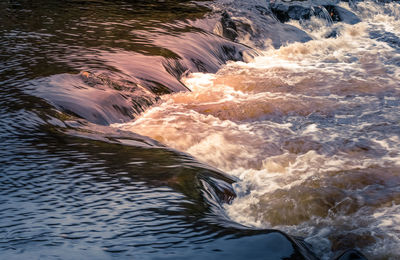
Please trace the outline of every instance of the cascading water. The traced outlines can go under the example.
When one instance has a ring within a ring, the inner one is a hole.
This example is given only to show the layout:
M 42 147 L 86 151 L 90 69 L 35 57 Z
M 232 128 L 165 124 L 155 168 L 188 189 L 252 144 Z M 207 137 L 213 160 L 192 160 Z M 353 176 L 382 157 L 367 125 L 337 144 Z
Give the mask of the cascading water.
M 334 259 L 345 250 L 358 249 L 370 259 L 398 259 L 400 202 L 400 6 L 398 1 L 357 1 L 341 2 L 337 0 L 283 1 L 279 0 L 157 1 L 65 1 L 61 4 L 49 0 L 27 1 L 0 1 L 0 140 L 4 147 L 0 152 L 0 178 L 1 190 L 0 219 L 0 254 L 6 258 L 103 259 L 161 258 L 206 259 Z
M 320 9 L 322 13 L 321 18 L 326 20 L 326 23 L 329 25 L 333 24 L 332 16 L 331 15 L 324 6 L 319 6 L 318 8 Z
M 238 198 L 225 207 L 227 214 L 234 220 L 242 224 L 262 228 L 277 228 L 293 235 L 305 237 L 322 259 L 329 259 L 335 251 L 353 247 L 360 249 L 373 259 L 394 259 L 400 256 L 398 249 L 399 237 L 398 224 L 400 193 L 400 140 L 399 136 L 400 74 L 399 60 L 400 28 L 397 3 L 382 5 L 367 1 L 357 4 L 356 13 L 363 21 L 355 25 L 339 23 L 334 26 L 338 37 L 324 38 L 331 29 L 317 18 L 302 22 L 290 21 L 291 25 L 306 31 L 314 39 L 305 43 L 292 43 L 278 49 L 270 48 L 257 50 L 261 55 L 248 62 L 230 62 L 215 74 L 194 73 L 182 80 L 191 92 L 163 96 L 161 104 L 148 110 L 132 122 L 113 126 L 149 136 L 169 146 L 193 155 L 201 161 L 225 171 L 240 180 L 234 185 Z M 371 34 L 393 33 L 396 42 L 393 47 L 383 39 L 374 39 Z M 326 9 L 322 8 L 327 19 L 331 24 L 332 20 Z M 233 19 L 244 20 L 237 13 L 232 13 Z M 350 9 L 345 3 L 340 7 Z

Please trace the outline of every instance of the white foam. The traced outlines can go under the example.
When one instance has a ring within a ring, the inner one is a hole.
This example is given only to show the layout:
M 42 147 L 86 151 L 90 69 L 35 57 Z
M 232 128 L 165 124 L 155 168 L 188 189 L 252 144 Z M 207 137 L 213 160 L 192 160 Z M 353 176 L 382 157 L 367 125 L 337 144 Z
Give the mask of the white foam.
M 192 154 L 200 160 L 227 172 L 241 180 L 233 186 L 239 197 L 230 205 L 225 205 L 226 212 L 234 220 L 245 225 L 267 228 L 278 228 L 291 234 L 305 236 L 322 259 L 327 259 L 333 255 L 332 250 L 342 249 L 344 243 L 353 243 L 371 257 L 394 259 L 400 257 L 397 245 L 399 241 L 400 190 L 396 188 L 400 183 L 400 141 L 398 129 L 400 120 L 398 109 L 400 73 L 398 51 L 385 42 L 370 38 L 370 31 L 399 33 L 400 24 L 399 3 L 381 5 L 366 1 L 358 4 L 357 14 L 364 21 L 356 25 L 336 24 L 339 37 L 325 39 L 326 27 L 317 19 L 301 24 L 292 21 L 292 25 L 306 30 L 315 40 L 305 43 L 293 43 L 279 49 L 258 49 L 263 54 L 249 62 L 230 62 L 215 74 L 195 73 L 182 80 L 193 91 L 164 96 L 160 105 L 149 109 L 133 122 L 113 126 L 149 136 L 167 145 Z M 248 3 L 225 0 L 221 6 L 230 5 L 245 10 L 238 15 L 249 13 Z M 393 105 L 385 105 L 383 101 L 388 102 Z

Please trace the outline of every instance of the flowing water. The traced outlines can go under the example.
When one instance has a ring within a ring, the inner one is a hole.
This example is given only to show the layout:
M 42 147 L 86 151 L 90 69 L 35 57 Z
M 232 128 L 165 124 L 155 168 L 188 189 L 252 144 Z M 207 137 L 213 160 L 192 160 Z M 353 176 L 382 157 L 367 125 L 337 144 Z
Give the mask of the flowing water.
M 0 181 L 1 185 L 0 252 L 9 259 L 35 258 L 40 259 L 126 259 L 203 258 L 329 259 L 342 250 L 357 248 L 370 259 L 399 259 L 400 233 L 400 4 L 396 1 L 385 3 L 371 1 L 339 3 L 340 10 L 352 11 L 360 19 L 358 23 L 337 22 L 329 7 L 322 7 L 323 15 L 281 23 L 272 12 L 267 1 L 93 1 L 0 1 L 0 141 Z M 226 34 L 226 25 L 233 23 L 231 34 Z

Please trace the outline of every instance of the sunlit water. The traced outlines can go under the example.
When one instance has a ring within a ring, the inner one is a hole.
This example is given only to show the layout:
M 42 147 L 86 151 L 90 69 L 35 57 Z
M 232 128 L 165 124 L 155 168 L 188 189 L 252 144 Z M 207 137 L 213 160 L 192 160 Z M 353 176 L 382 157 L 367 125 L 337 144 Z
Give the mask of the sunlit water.
M 399 259 L 400 232 L 400 112 L 400 3 L 358 2 L 340 3 L 342 7 L 355 13 L 362 22 L 352 25 L 333 21 L 326 8 L 320 18 L 282 23 L 272 14 L 267 1 L 132 1 L 86 1 L 0 1 L 0 255 L 8 259 L 232 259 L 328 259 L 342 250 L 357 248 L 371 259 Z M 221 16 L 225 10 L 236 23 L 237 34 L 235 39 L 224 38 Z M 308 251 L 303 239 L 311 245 L 313 253 Z
M 324 20 L 315 18 L 301 23 L 295 22 L 290 23 L 308 32 L 314 40 L 304 43 L 295 43 L 276 49 L 270 47 L 259 51 L 261 55 L 248 62 L 230 62 L 215 74 L 194 73 L 183 79 L 184 84 L 192 91 L 163 96 L 160 104 L 149 109 L 132 122 L 113 125 L 119 128 L 148 136 L 178 150 L 187 152 L 203 162 L 218 168 L 239 179 L 234 187 L 238 196 L 231 205 L 226 204 L 225 209 L 230 218 L 245 225 L 263 228 L 276 228 L 287 232 L 292 235 L 304 236 L 322 258 L 329 259 L 334 251 L 351 246 L 360 249 L 373 259 L 395 259 L 400 257 L 398 246 L 400 239 L 400 153 L 400 16 L 398 3 L 380 5 L 370 2 L 359 3 L 355 12 L 363 21 L 355 25 L 340 23 L 328 26 Z M 336 30 L 338 38 L 327 38 L 323 37 L 332 30 Z

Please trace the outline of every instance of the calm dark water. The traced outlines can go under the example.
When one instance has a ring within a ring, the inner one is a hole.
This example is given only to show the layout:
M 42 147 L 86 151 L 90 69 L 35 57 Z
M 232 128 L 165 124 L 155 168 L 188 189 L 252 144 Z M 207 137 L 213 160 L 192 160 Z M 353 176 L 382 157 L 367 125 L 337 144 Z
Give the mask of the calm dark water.
M 96 127 L 71 115 L 84 116 L 96 123 L 105 124 L 125 121 L 131 118 L 131 114 L 91 106 L 101 95 L 106 100 L 120 90 L 111 89 L 88 92 L 73 83 L 82 79 L 76 74 L 82 71 L 106 72 L 114 81 L 125 79 L 134 84 L 141 84 L 156 94 L 187 89 L 166 68 L 168 64 L 179 73 L 179 68 L 174 68 L 176 61 L 187 59 L 185 65 L 200 71 L 216 71 L 225 60 L 234 58 L 234 44 L 219 45 L 214 53 L 202 58 L 201 50 L 219 42 L 228 42 L 190 25 L 188 21 L 203 17 L 210 10 L 184 1 L 0 1 L 0 181 L 1 185 L 0 242 L 1 258 L 8 259 L 160 259 L 171 258 L 175 259 L 231 257 L 235 258 L 263 256 L 268 249 L 276 256 L 289 256 L 294 253 L 292 241 L 279 232 L 259 232 L 236 228 L 237 224 L 229 223 L 219 204 L 234 197 L 229 184 L 233 180 L 217 170 L 201 164 L 188 155 L 172 150 L 146 138 L 130 134 L 101 129 L 92 130 Z M 114 107 L 131 105 L 119 101 L 125 98 L 116 94 Z M 54 76 L 59 85 L 45 88 Z M 196 34 L 200 43 L 189 39 Z M 99 111 L 111 116 L 98 116 Z M 200 46 L 197 51 L 192 49 L 193 45 Z M 63 108 L 70 115 L 59 112 Z M 91 130 L 76 130 L 80 127 Z
M 37 0 L 0 0 L 0 259 L 15 259 L 330 259 L 344 250 L 356 248 L 372 259 L 397 259 L 400 254 L 397 247 L 400 202 L 399 153 L 400 58 L 399 5 L 396 1 L 358 1 L 354 2 L 323 1 L 314 8 L 311 17 L 297 21 L 295 15 L 285 24 L 278 21 L 268 1 L 175 1 Z

